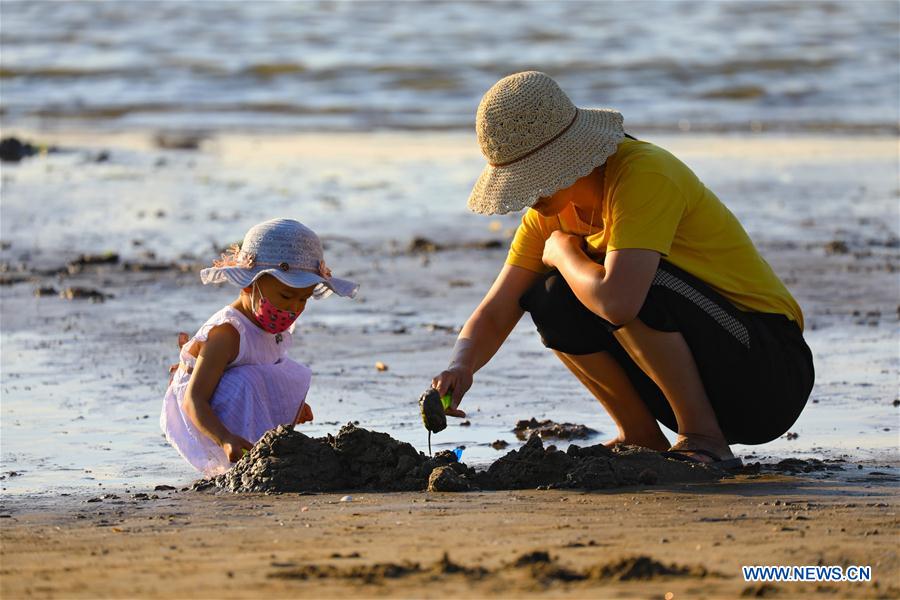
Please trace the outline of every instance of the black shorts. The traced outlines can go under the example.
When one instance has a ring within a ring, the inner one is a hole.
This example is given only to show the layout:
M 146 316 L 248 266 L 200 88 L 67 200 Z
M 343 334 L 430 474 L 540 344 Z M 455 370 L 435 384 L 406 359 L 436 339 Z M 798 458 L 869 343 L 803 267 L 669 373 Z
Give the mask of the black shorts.
M 702 281 L 662 259 L 637 319 L 656 330 L 681 333 L 691 349 L 707 394 L 728 443 L 759 444 L 778 438 L 792 426 L 804 408 L 813 386 L 814 370 L 811 352 L 798 325 L 783 315 L 742 311 Z M 671 430 L 678 432 L 674 412 L 660 389 L 633 361 L 612 333 L 617 327 L 587 309 L 576 297 L 557 270 L 552 270 L 531 287 L 520 299 L 520 306 L 530 313 L 546 347 L 568 354 L 579 355 L 609 351 L 623 368 L 653 416 Z

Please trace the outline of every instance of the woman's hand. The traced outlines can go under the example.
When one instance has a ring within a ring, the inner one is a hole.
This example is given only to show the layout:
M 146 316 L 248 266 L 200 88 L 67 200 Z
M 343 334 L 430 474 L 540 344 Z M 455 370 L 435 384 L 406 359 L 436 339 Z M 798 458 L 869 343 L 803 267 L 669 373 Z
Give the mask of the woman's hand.
M 238 461 L 243 456 L 244 450 L 248 451 L 252 449 L 252 444 L 245 439 L 239 436 L 231 434 L 222 442 L 222 447 L 229 461 L 233 463 Z
M 295 424 L 301 424 L 313 421 L 314 417 L 310 406 L 308 403 L 304 403 L 300 409 L 295 420 Z
M 450 393 L 452 401 L 450 406 L 444 410 L 447 415 L 462 418 L 466 416 L 466 412 L 457 409 L 464 395 L 471 388 L 473 381 L 473 376 L 472 371 L 461 366 L 455 365 L 451 365 L 432 380 L 432 387 L 437 390 L 442 397 Z
M 558 268 L 562 260 L 573 253 L 580 252 L 584 242 L 582 237 L 560 231 L 561 230 L 554 230 L 546 241 L 544 246 L 542 260 L 544 264 L 550 267 Z

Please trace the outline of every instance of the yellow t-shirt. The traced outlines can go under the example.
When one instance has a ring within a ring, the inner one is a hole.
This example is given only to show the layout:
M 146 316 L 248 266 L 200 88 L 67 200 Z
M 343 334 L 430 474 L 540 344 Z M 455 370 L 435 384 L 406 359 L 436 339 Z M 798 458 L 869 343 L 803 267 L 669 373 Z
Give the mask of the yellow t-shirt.
M 803 327 L 803 315 L 799 306 L 769 265 L 760 255 L 738 220 L 689 168 L 667 151 L 650 143 L 626 138 L 606 163 L 601 204 L 596 207 L 596 222 L 592 228 L 581 219 L 571 204 L 557 216 L 546 218 L 533 209 L 527 210 L 510 247 L 507 263 L 541 273 L 547 270 L 541 259 L 545 242 L 553 231 L 561 228 L 566 232 L 586 236 L 587 244 L 596 254 L 627 248 L 656 250 L 671 263 L 704 281 L 742 310 L 783 314 Z

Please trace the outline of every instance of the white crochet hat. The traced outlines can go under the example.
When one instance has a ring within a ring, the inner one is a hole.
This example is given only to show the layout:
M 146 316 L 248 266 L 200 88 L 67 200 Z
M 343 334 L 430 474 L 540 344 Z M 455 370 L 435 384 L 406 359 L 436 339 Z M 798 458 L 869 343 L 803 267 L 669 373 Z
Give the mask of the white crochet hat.
M 204 284 L 228 282 L 242 288 L 248 287 L 264 274 L 272 275 L 286 285 L 295 288 L 315 287 L 313 294 L 318 299 L 334 292 L 341 296 L 355 297 L 359 284 L 331 276 L 331 271 L 325 265 L 321 241 L 313 231 L 297 221 L 288 219 L 273 219 L 254 226 L 247 232 L 240 247 L 234 246 L 212 267 L 201 270 L 201 280 Z
M 467 207 L 474 212 L 484 214 L 502 214 L 532 206 L 539 198 L 548 196 L 571 185 L 578 179 L 587 175 L 613 154 L 624 137 L 623 118 L 619 112 L 609 109 L 581 109 L 576 107 L 553 79 L 541 72 L 525 71 L 503 78 L 487 91 L 478 108 L 476 120 L 477 139 L 488 162 L 470 194 Z

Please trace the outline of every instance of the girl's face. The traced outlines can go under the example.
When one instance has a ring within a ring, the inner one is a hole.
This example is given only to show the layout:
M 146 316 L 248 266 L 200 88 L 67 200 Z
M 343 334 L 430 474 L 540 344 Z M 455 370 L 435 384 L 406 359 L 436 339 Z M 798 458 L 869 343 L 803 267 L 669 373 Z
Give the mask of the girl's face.
M 276 308 L 300 314 L 304 311 L 307 301 L 313 294 L 315 286 L 303 288 L 292 288 L 271 275 L 264 275 L 257 280 L 258 293 L 268 299 Z M 244 288 L 244 292 L 248 295 L 248 303 L 252 292 L 252 288 Z

